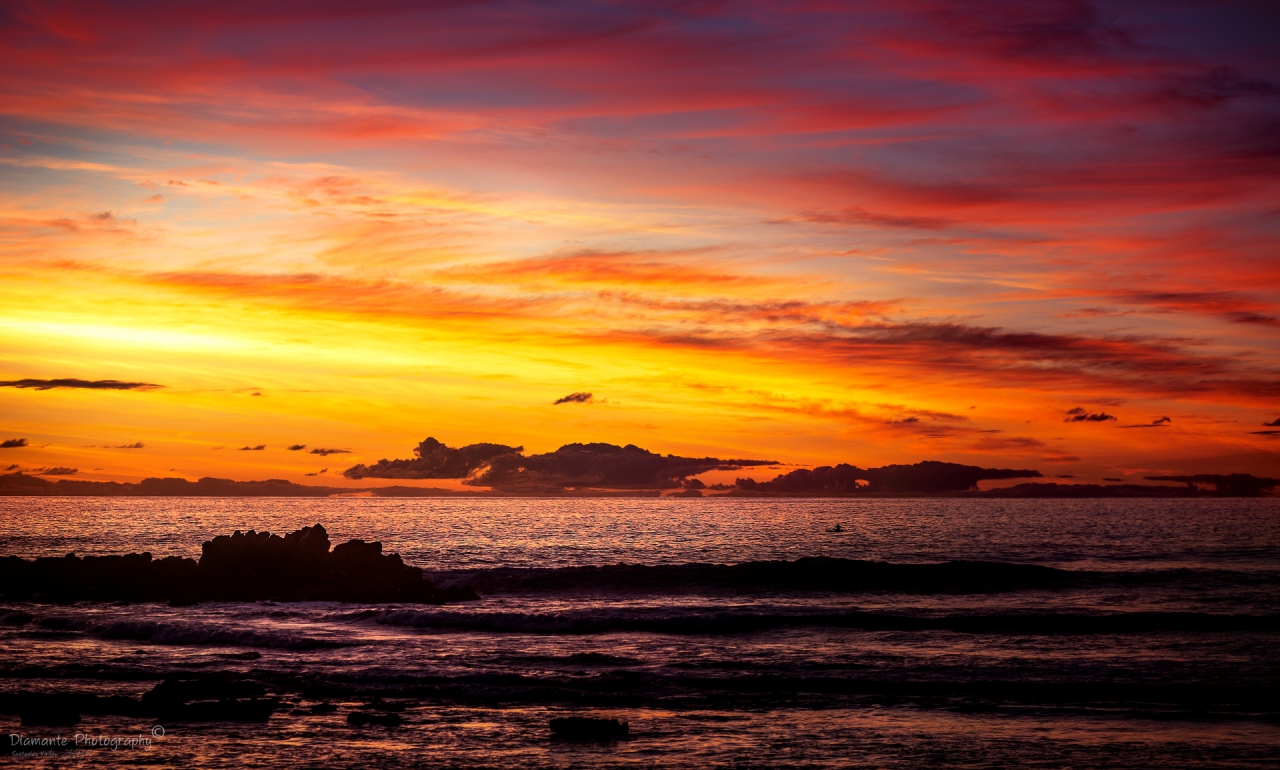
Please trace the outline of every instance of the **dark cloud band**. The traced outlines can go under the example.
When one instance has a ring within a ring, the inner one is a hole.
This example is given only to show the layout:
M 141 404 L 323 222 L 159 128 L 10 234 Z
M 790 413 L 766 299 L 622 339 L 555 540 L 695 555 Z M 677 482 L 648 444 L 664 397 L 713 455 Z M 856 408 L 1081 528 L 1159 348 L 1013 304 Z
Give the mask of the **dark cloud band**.
M 8 381 L 0 381 L 0 387 L 10 387 L 26 389 L 46 390 L 60 388 L 100 390 L 149 390 L 158 389 L 165 386 L 151 383 L 110 380 L 102 380 L 92 381 L 73 378 L 45 379 L 28 379 Z
M 568 488 L 644 489 L 677 489 L 685 479 L 710 470 L 737 470 L 745 467 L 776 464 L 771 460 L 693 458 L 653 453 L 632 445 L 620 446 L 602 443 L 564 445 L 554 452 L 525 456 L 522 448 L 495 444 L 476 444 L 455 449 L 446 446 L 433 438 L 428 438 L 415 449 L 417 460 L 383 460 L 371 466 L 357 465 L 343 473 L 349 478 L 468 478 L 468 484 L 516 492 L 558 492 Z
M 1104 412 L 1094 413 L 1090 413 L 1082 408 L 1078 407 L 1065 412 L 1069 416 L 1062 421 L 1071 423 L 1086 422 L 1098 422 L 1115 421 L 1117 418 Z
M 369 478 L 426 479 L 464 478 L 501 455 L 523 452 L 523 448 L 489 443 L 481 443 L 455 448 L 450 447 L 429 436 L 414 449 L 416 459 L 391 460 L 383 459 L 370 466 L 360 464 L 346 470 L 343 475 L 351 479 Z

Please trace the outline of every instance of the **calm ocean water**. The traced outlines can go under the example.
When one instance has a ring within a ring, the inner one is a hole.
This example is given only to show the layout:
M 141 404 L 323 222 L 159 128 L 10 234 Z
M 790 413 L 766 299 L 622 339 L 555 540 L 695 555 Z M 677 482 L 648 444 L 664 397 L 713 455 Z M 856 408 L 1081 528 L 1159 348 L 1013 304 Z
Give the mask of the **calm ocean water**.
M 1127 767 L 1274 766 L 1280 753 L 1280 655 L 1280 500 L 993 501 L 989 500 L 293 499 L 0 498 L 0 555 L 118 554 L 132 551 L 198 557 L 202 541 L 240 528 L 283 532 L 323 522 L 334 542 L 375 538 L 438 581 L 475 584 L 482 601 L 442 607 L 321 603 L 160 605 L 6 603 L 0 616 L 24 619 L 0 627 L 0 687 L 5 692 L 85 692 L 139 696 L 168 676 L 218 672 L 257 682 L 289 704 L 264 724 L 171 724 L 148 751 L 97 749 L 51 759 L 9 759 L 30 766 L 90 766 L 136 763 L 197 767 L 674 766 L 958 766 Z M 860 591 L 759 579 L 743 582 L 688 565 L 793 560 L 808 555 L 914 564 L 961 560 L 1044 565 L 1069 571 L 1055 584 Z M 548 718 L 568 714 L 618 716 L 631 722 L 632 737 L 612 744 L 566 744 L 549 739 Z M 16 715 L 0 715 L 2 733 L 152 734 L 150 721 L 88 714 L 77 728 L 20 728 Z M 350 727 L 345 715 L 376 696 L 405 704 L 403 727 Z M 621 564 L 665 565 L 636 580 Z M 338 705 L 336 714 L 303 713 L 320 701 Z

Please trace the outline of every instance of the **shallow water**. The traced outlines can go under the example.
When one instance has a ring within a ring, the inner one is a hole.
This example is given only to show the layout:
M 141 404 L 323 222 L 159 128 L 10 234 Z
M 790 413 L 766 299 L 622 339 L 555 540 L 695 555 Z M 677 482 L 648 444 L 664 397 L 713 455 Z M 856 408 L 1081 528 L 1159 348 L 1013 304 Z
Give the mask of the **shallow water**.
M 40 556 L 140 551 L 197 557 L 202 540 L 240 528 L 283 532 L 321 521 L 335 543 L 351 538 L 377 539 L 438 581 L 483 585 L 480 602 L 438 607 L 320 603 L 164 605 L 3 605 L 14 624 L 0 627 L 0 689 L 140 695 L 166 676 L 221 672 L 254 680 L 290 702 L 266 724 L 170 724 L 149 749 L 89 750 L 52 759 L 20 758 L 15 762 L 69 766 L 140 761 L 197 766 L 392 766 L 484 764 L 508 766 L 708 765 L 903 766 L 1207 766 L 1268 764 L 1280 753 L 1280 713 L 1271 695 L 1280 679 L 1280 500 L 997 501 L 983 500 L 288 499 L 0 498 L 0 555 Z M 1048 566 L 1068 571 L 1053 583 L 853 590 L 764 579 L 741 582 L 711 568 L 651 570 L 642 586 L 617 569 L 574 571 L 584 565 L 738 564 L 818 555 L 917 564 L 957 559 Z M 564 712 L 619 716 L 631 722 L 632 738 L 603 746 L 551 741 L 546 720 Z M 149 735 L 153 725 L 125 718 L 87 715 L 77 728 L 19 727 L 16 715 L 0 714 L 2 733 Z M 349 728 L 345 714 L 376 696 L 405 702 L 405 726 Z M 291 709 L 324 701 L 340 705 L 334 715 L 294 715 Z

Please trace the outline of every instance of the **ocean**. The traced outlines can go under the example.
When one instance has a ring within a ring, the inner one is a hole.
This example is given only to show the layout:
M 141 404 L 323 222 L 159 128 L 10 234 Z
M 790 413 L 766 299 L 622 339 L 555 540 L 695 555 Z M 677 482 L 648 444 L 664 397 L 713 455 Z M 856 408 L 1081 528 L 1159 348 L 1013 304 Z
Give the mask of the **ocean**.
M 0 713 L 3 736 L 82 738 L 82 749 L 5 760 L 23 767 L 92 767 L 123 764 L 199 767 L 774 767 L 1251 767 L 1280 765 L 1280 499 L 1161 500 L 725 499 L 0 498 L 0 557 L 137 553 L 199 557 L 201 542 L 237 530 L 289 531 L 322 522 L 335 544 L 354 538 L 378 541 L 439 584 L 471 584 L 480 601 L 443 605 L 368 605 L 321 602 L 161 604 L 3 602 L 0 606 L 0 700 L 36 692 L 141 696 L 169 677 L 215 677 L 248 684 L 282 703 L 268 721 L 155 724 L 155 719 L 87 714 L 75 726 L 21 725 L 17 713 Z M 627 739 L 593 744 L 552 739 L 547 722 L 568 715 L 616 717 L 630 723 Z M 401 715 L 400 726 L 349 725 L 348 714 L 373 708 Z

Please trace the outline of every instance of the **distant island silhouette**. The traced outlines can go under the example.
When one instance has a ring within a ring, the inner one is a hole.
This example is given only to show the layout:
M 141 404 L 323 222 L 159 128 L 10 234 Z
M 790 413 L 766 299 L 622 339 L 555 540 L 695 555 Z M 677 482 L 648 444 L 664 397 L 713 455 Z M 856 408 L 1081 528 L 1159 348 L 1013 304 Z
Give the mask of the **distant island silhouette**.
M 320 497 L 362 495 L 385 497 L 566 496 L 661 496 L 701 497 L 708 492 L 741 497 L 891 497 L 930 496 L 1018 498 L 1160 497 L 1253 497 L 1274 494 L 1280 479 L 1241 474 L 1199 474 L 1144 477 L 1159 484 L 1070 484 L 1034 482 L 981 491 L 980 481 L 1043 478 L 1038 470 L 987 468 L 932 460 L 870 468 L 847 464 L 789 471 L 767 481 L 738 477 L 733 484 L 707 485 L 695 476 L 712 470 L 728 471 L 779 464 L 775 460 L 698 458 L 653 453 L 633 445 L 619 446 L 605 443 L 567 444 L 550 453 L 525 455 L 522 448 L 498 444 L 477 444 L 453 448 L 429 437 L 415 448 L 415 458 L 356 465 L 344 472 L 346 478 L 406 480 L 455 479 L 475 489 L 458 490 L 402 485 L 359 487 L 312 486 L 279 479 L 240 481 L 207 477 L 192 481 L 182 478 L 148 478 L 138 482 L 88 481 L 63 478 L 52 480 L 20 471 L 0 475 L 0 496 L 253 497 Z

